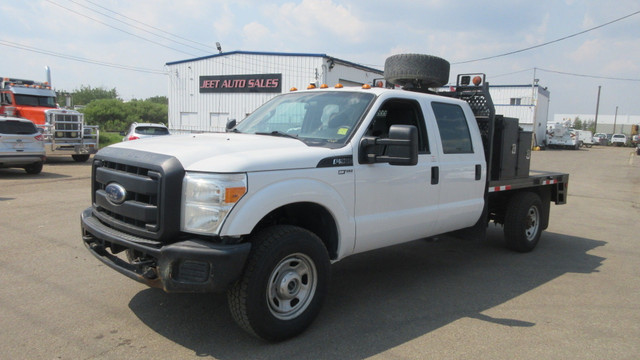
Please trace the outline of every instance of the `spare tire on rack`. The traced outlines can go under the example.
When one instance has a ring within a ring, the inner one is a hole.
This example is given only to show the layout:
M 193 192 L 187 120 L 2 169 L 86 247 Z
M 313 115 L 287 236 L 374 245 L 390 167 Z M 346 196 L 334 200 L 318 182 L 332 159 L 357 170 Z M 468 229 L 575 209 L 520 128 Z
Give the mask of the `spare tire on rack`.
M 450 68 L 450 63 L 446 60 L 435 56 L 420 54 L 401 54 L 388 57 L 385 62 L 384 72 L 385 80 L 393 84 L 409 88 L 431 88 L 443 86 L 448 83 Z

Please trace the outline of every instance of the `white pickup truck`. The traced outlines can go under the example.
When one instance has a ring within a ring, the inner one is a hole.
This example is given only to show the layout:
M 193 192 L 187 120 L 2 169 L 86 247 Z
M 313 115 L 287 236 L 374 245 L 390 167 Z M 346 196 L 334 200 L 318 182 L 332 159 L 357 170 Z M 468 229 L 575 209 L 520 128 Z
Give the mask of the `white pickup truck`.
M 264 104 L 240 123 L 231 122 L 228 132 L 154 138 L 117 144 L 100 150 L 93 160 L 92 204 L 81 216 L 82 240 L 91 253 L 110 267 L 142 283 L 171 292 L 227 292 L 230 310 L 237 323 L 251 334 L 274 342 L 300 334 L 317 316 L 327 292 L 331 263 L 365 251 L 455 231 L 462 236 L 484 237 L 488 222 L 503 224 L 507 246 L 522 253 L 533 250 L 549 220 L 549 203 L 564 204 L 567 196 L 568 173 L 529 173 L 531 134 L 519 129 L 517 120 L 495 115 L 484 76 L 460 75 L 455 90 L 437 95 L 427 89 L 442 85 L 448 76 L 448 64 L 441 58 L 412 54 L 390 57 L 385 66 L 386 79 L 407 89 L 326 87 L 283 94 Z

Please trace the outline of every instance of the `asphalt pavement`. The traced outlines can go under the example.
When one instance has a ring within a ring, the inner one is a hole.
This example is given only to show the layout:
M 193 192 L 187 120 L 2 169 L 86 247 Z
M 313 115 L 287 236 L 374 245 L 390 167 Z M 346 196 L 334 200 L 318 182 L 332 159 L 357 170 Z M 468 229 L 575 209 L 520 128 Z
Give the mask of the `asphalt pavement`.
M 489 239 L 483 243 L 447 238 L 436 241 L 417 241 L 353 256 L 333 265 L 329 297 L 317 320 L 304 334 L 283 343 L 270 344 L 249 336 L 237 327 L 228 313 L 225 295 L 197 294 L 170 294 L 138 284 L 101 264 L 85 249 L 80 239 L 79 213 L 90 204 L 90 163 L 75 163 L 69 158 L 51 158 L 40 175 L 29 175 L 19 169 L 0 169 L 0 359 L 178 359 L 197 358 L 234 359 L 601 359 L 640 359 L 640 252 L 639 248 L 640 192 L 640 158 L 630 148 L 594 147 L 589 149 L 533 151 L 531 169 L 570 172 L 568 204 L 551 208 L 551 222 L 535 252 L 527 254 L 513 253 L 502 246 L 502 228 L 490 225 Z

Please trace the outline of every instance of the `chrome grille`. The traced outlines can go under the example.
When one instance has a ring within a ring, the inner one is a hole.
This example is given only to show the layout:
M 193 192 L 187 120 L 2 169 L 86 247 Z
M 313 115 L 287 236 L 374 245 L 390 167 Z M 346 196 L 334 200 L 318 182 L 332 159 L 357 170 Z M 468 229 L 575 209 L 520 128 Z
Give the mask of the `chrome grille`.
M 82 137 L 82 133 L 81 131 L 82 125 L 80 115 L 74 114 L 69 114 L 53 113 L 52 115 L 54 119 L 55 128 L 54 129 L 53 134 L 56 139 L 77 139 Z

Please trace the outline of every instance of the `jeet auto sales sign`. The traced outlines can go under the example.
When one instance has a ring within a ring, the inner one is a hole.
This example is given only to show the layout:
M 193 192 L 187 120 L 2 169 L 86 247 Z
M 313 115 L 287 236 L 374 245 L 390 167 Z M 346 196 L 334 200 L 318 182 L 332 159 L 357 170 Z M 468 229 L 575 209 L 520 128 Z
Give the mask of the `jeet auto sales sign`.
M 281 93 L 282 74 L 252 74 L 250 75 L 200 76 L 199 85 L 200 83 L 200 93 Z

